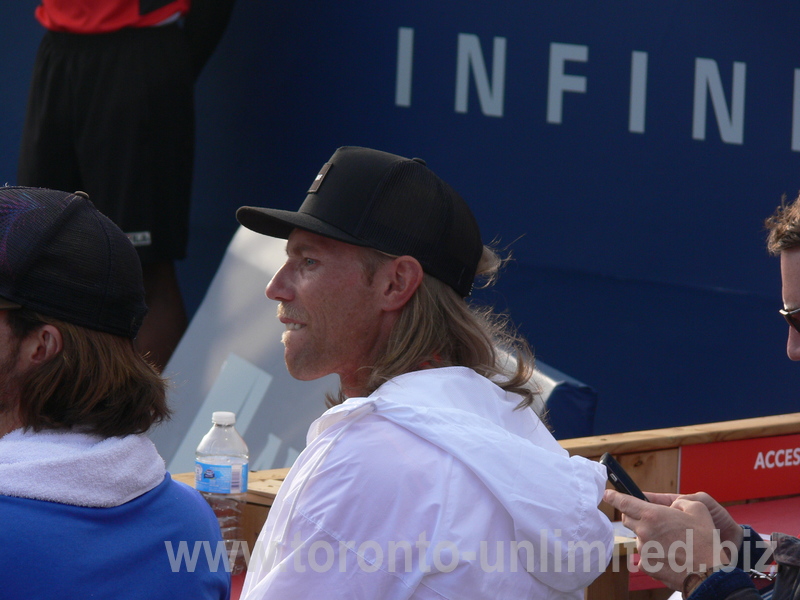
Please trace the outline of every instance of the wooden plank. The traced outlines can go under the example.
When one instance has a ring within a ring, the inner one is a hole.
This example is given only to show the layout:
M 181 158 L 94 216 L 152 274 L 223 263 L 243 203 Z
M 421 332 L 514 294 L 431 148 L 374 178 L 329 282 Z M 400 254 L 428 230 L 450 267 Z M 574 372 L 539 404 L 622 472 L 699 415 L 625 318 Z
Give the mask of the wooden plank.
M 257 504 L 264 506 L 271 506 L 274 499 L 280 487 L 289 471 L 289 468 L 282 468 L 250 472 L 248 480 L 248 492 L 247 499 L 248 503 Z
M 256 504 L 248 502 L 245 507 L 243 515 L 242 524 L 243 537 L 251 556 L 254 550 L 256 541 L 265 523 L 270 507 Z
M 628 598 L 628 573 L 626 568 L 624 572 L 615 572 L 611 569 L 607 570 L 596 579 L 585 591 L 584 596 L 585 600 L 623 600 Z
M 656 492 L 677 492 L 680 452 L 678 448 L 634 453 L 615 456 L 622 466 L 642 490 Z
M 628 598 L 629 590 L 628 554 L 635 552 L 636 543 L 635 539 L 619 536 L 615 536 L 612 559 L 604 572 L 585 590 L 584 595 L 585 600 L 623 600 Z
M 781 435 L 800 432 L 800 413 L 787 414 L 669 428 L 630 432 L 561 440 L 560 444 L 572 454 L 588 457 L 600 456 L 603 452 L 608 451 L 615 455 L 627 453 L 678 447 L 683 445 Z

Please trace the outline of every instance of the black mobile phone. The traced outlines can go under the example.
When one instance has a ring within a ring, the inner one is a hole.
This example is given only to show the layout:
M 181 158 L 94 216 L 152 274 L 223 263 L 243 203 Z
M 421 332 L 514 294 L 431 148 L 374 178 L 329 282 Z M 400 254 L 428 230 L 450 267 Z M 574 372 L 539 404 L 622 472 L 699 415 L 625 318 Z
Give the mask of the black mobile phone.
M 600 463 L 606 467 L 607 471 L 608 479 L 619 492 L 631 495 L 642 500 L 648 501 L 648 499 L 632 479 L 612 455 L 606 452 L 601 456 Z

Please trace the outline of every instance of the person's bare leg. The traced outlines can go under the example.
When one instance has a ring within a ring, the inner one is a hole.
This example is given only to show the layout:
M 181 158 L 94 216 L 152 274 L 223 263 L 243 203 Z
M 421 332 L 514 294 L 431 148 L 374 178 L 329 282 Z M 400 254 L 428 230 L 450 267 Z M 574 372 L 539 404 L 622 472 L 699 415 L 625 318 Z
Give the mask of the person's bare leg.
M 144 284 L 147 305 L 149 309 L 136 340 L 137 347 L 159 371 L 163 370 L 186 329 L 188 322 L 174 264 L 171 260 L 143 265 Z

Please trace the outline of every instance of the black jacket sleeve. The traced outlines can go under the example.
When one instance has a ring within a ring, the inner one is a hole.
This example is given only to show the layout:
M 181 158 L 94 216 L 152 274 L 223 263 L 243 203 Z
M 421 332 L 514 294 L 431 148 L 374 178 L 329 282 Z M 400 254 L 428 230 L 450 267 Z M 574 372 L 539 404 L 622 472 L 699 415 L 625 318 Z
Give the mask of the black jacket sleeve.
M 761 600 L 761 595 L 754 586 L 749 576 L 737 568 L 730 571 L 719 571 L 714 573 L 701 583 L 691 595 L 689 600 Z

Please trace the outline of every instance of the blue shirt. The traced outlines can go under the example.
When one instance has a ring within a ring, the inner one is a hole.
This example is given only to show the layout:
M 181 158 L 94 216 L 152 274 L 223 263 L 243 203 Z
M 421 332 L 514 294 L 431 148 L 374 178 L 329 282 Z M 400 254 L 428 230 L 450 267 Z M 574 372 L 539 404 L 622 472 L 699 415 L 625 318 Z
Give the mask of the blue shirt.
M 172 480 L 168 472 L 162 483 L 148 492 L 122 505 L 108 508 L 94 508 L 0 495 L 0 522 L 2 526 L 2 542 L 0 546 L 0 564 L 3 568 L 0 598 L 51 599 L 82 599 L 95 598 L 121 600 L 175 600 L 179 599 L 226 600 L 230 594 L 230 575 L 227 570 L 219 527 L 215 515 L 202 496 L 190 487 Z

